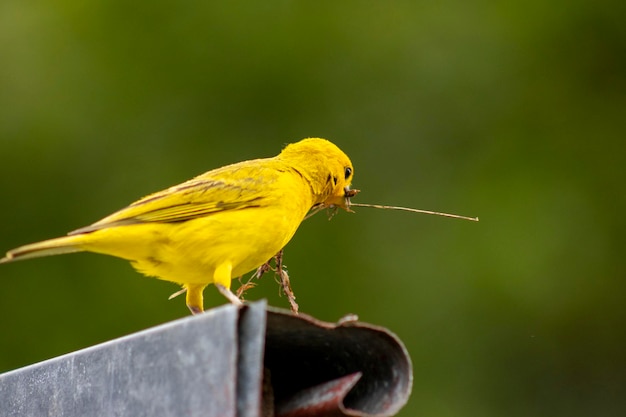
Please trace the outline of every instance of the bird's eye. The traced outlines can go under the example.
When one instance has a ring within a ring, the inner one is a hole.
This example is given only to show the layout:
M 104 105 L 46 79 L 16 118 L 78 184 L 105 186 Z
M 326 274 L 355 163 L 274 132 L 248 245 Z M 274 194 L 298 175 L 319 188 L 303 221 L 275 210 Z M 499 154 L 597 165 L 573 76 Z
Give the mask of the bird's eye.
M 350 167 L 346 167 L 345 170 L 345 179 L 348 179 L 352 173 L 352 169 Z

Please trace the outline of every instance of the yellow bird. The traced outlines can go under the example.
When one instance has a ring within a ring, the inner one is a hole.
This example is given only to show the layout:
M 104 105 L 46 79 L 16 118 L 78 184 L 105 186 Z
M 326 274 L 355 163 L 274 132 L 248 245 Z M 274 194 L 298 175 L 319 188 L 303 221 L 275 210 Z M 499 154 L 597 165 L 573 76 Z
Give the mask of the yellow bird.
M 91 225 L 71 232 L 66 236 L 27 245 L 9 251 L 0 263 L 51 255 L 84 251 L 106 254 L 129 260 L 134 267 L 143 274 L 180 284 L 186 292 L 186 304 L 193 314 L 203 312 L 203 290 L 209 284 L 214 283 L 218 290 L 233 303 L 240 304 L 239 298 L 230 291 L 231 280 L 257 268 L 267 262 L 287 244 L 308 212 L 315 207 L 339 207 L 349 210 L 349 198 L 357 192 L 350 189 L 354 168 L 347 155 L 331 142 L 318 138 L 308 138 L 287 146 L 276 157 L 244 161 L 212 170 L 183 183 L 145 197 Z

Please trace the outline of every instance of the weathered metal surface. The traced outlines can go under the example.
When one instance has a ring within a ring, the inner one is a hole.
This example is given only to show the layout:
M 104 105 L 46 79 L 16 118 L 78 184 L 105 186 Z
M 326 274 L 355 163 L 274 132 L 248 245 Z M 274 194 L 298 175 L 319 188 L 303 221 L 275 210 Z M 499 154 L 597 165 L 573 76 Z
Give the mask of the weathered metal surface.
M 361 377 L 361 373 L 355 373 L 344 377 L 309 388 L 303 390 L 280 402 L 277 407 L 276 412 L 276 417 L 329 417 L 342 416 L 346 415 L 343 403 L 346 396 Z
M 239 328 L 238 355 L 237 396 L 237 417 L 260 417 L 264 414 L 260 411 L 264 408 L 262 403 L 264 399 L 262 395 L 263 377 L 264 370 L 263 365 L 267 302 L 263 301 L 252 303 L 241 309 L 238 327 Z
M 394 415 L 407 401 L 412 380 L 410 359 L 401 342 L 386 329 L 358 322 L 352 317 L 335 324 L 322 322 L 305 315 L 295 315 L 289 311 L 268 308 L 263 300 L 240 308 L 230 305 L 214 309 L 201 315 L 191 316 L 106 343 L 0 375 L 0 417 L 48 416 L 85 417 L 95 416 L 170 417 L 176 416 L 255 417 L 278 415 L 283 417 L 386 416 Z
M 342 415 L 361 416 L 390 416 L 396 414 L 408 400 L 412 384 L 412 366 L 406 349 L 394 334 L 383 328 L 349 319 L 342 320 L 337 324 L 322 322 L 312 317 L 301 314 L 296 316 L 287 311 L 268 308 L 266 339 L 265 365 L 270 371 L 278 415 L 282 405 L 306 390 L 309 402 L 321 401 L 326 394 L 323 388 L 316 390 L 310 388 L 356 373 L 363 374 L 355 386 L 343 398 L 340 405 Z M 309 414 L 322 417 L 327 414 Z
M 227 417 L 236 415 L 237 335 L 238 308 L 226 305 L 198 316 L 188 317 L 102 344 L 11 372 L 0 375 L 0 415 L 14 417 L 53 416 L 77 417 L 104 416 L 160 417 L 203 416 Z

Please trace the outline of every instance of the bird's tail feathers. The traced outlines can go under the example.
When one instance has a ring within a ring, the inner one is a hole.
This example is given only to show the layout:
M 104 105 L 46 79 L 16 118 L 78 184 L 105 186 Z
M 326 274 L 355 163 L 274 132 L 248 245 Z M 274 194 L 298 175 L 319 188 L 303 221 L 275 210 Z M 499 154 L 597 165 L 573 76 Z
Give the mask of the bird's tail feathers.
M 4 258 L 0 259 L 0 263 L 5 263 L 33 258 L 83 251 L 83 249 L 76 245 L 78 239 L 74 236 L 66 236 L 64 237 L 56 238 L 22 246 L 9 251 Z

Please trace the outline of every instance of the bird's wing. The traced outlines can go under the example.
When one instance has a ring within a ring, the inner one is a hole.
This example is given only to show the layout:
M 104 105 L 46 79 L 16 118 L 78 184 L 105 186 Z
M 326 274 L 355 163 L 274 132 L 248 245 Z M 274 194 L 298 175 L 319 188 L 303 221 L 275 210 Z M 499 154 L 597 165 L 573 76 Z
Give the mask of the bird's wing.
M 70 235 L 90 232 L 101 229 L 119 226 L 153 222 L 160 222 L 164 223 L 181 222 L 229 210 L 235 210 L 262 206 L 267 203 L 267 195 L 266 188 L 275 178 L 276 171 L 262 167 L 235 164 L 230 166 L 210 171 L 191 180 L 145 197 L 91 225 L 72 231 Z

